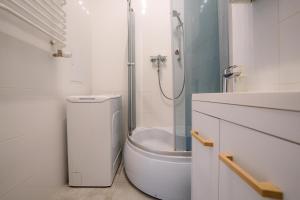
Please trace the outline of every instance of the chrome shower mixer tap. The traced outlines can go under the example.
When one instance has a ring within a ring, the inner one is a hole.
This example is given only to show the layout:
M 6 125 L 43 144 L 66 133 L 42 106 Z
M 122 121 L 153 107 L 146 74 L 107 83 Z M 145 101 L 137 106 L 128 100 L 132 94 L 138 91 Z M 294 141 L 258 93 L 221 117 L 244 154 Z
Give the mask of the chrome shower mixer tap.
M 151 56 L 150 59 L 151 63 L 156 64 L 157 64 L 159 68 L 160 63 L 165 63 L 167 60 L 167 56 L 157 55 L 159 56 Z

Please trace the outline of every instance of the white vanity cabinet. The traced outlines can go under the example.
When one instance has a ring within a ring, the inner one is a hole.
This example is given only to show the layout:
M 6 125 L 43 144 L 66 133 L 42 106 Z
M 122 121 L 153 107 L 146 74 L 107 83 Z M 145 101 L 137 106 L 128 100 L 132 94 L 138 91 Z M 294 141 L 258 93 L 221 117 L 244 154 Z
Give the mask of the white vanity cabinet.
M 193 138 L 192 162 L 192 200 L 262 200 L 271 199 L 300 200 L 300 102 L 300 95 L 294 95 L 295 110 L 291 105 L 291 98 L 288 99 L 289 104 L 285 105 L 284 97 L 276 98 L 278 94 L 264 96 L 264 98 L 259 97 L 261 94 L 253 94 L 255 100 L 251 101 L 252 96 L 247 94 L 247 101 L 250 104 L 245 103 L 243 94 L 213 94 L 211 99 L 209 95 L 193 95 L 193 105 L 192 130 L 199 132 L 199 134 L 192 134 Z M 201 139 L 206 141 L 208 139 L 214 143 L 213 147 L 204 147 Z M 260 107 L 260 102 L 263 98 L 262 105 Z M 202 137 L 199 141 L 198 135 Z
M 192 136 L 193 134 L 192 145 L 193 150 L 192 157 L 192 175 L 192 199 L 195 200 L 218 200 L 218 173 L 219 163 L 218 159 L 219 149 L 219 119 L 200 113 L 193 111 L 193 116 L 192 120 L 193 128 Z
M 276 193 L 277 190 L 282 192 L 285 200 L 300 200 L 300 146 L 296 144 L 274 137 L 258 131 L 227 122 L 221 120 L 220 127 L 220 156 L 232 156 L 233 160 L 227 160 L 229 164 L 220 159 L 219 188 L 220 200 L 237 200 L 246 199 L 253 200 L 268 199 L 261 196 L 261 193 L 264 189 L 263 185 L 267 182 L 269 183 L 265 189 L 272 189 L 270 196 L 280 198 L 280 192 Z

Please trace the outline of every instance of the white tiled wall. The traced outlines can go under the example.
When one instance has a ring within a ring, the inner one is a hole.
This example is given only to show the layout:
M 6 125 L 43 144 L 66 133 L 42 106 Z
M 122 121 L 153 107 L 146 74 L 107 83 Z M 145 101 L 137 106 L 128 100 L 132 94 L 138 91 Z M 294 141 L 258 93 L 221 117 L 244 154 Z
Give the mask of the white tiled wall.
M 90 0 L 91 6 L 92 32 L 92 93 L 96 95 L 107 94 L 118 94 L 122 95 L 123 105 L 123 124 L 124 130 L 127 130 L 127 93 L 128 89 L 127 82 L 127 73 L 128 75 L 127 66 L 127 1 L 111 0 Z
M 166 65 L 162 67 L 162 81 L 163 87 L 168 95 L 172 96 L 172 81 L 171 50 L 171 36 L 170 1 L 151 0 L 132 0 L 132 4 L 135 11 L 136 29 L 136 76 L 137 108 L 137 126 L 144 127 L 151 127 L 155 126 L 166 127 L 172 127 L 173 123 L 173 108 L 171 104 L 163 99 L 159 91 L 156 68 L 150 63 L 150 56 L 161 54 L 168 56 L 168 61 Z M 127 95 L 128 89 L 127 80 L 128 76 L 127 65 L 127 1 L 111 0 L 102 1 L 96 0 L 92 0 L 92 5 L 93 47 L 93 58 L 92 85 L 94 94 L 114 93 L 123 95 L 124 125 L 126 131 L 127 129 Z
M 231 39 L 230 43 L 231 47 L 231 64 L 239 65 L 243 67 L 244 76 L 237 81 L 241 89 L 253 91 L 296 90 L 300 91 L 300 41 L 299 37 L 300 33 L 300 1 L 296 0 L 260 0 L 255 1 L 251 4 L 232 4 L 231 8 L 232 10 Z
M 4 12 L 0 12 L 0 130 L 0 200 L 33 200 L 50 199 L 53 193 L 67 183 L 66 138 L 65 97 L 69 95 L 90 94 L 90 54 L 89 30 L 89 18 L 82 10 L 76 1 L 69 1 L 66 6 L 68 33 L 73 32 L 72 36 L 68 35 L 68 50 L 81 49 L 80 56 L 75 53 L 72 59 L 54 59 L 49 51 L 49 43 L 27 26 L 14 23 L 20 23 Z
M 136 65 L 137 87 L 137 126 L 144 127 L 173 127 L 173 105 L 172 101 L 166 100 L 161 94 L 158 83 L 157 70 L 157 66 L 152 64 L 150 61 L 150 57 L 159 55 L 167 56 L 167 61 L 161 68 L 161 81 L 164 92 L 171 98 L 173 94 L 173 86 L 172 81 L 173 71 L 171 49 L 171 24 L 170 11 L 171 1 L 167 0 L 163 1 L 159 0 L 133 0 L 132 3 L 136 16 Z

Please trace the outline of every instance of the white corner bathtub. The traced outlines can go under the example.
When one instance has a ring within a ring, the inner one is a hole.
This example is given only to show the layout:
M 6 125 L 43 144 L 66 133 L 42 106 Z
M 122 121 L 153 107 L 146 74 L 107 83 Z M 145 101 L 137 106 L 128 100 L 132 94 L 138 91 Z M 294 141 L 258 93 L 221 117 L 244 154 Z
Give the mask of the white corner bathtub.
M 157 128 L 137 128 L 127 139 L 124 149 L 124 157 L 125 169 L 127 176 L 131 182 L 133 184 L 142 191 L 154 197 L 165 200 L 190 200 L 191 192 L 191 152 L 182 152 L 174 151 L 174 135 L 171 133 L 165 130 Z

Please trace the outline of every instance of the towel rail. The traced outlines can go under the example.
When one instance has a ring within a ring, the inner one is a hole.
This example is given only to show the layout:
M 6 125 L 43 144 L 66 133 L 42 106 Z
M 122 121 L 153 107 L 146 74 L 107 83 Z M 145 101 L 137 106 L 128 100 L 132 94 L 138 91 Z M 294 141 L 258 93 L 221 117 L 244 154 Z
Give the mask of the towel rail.
M 1 2 L 0 3 L 0 9 L 5 11 L 11 14 L 30 25 L 35 28 L 49 37 L 61 47 L 65 47 L 65 40 L 66 40 L 65 36 L 54 28 L 49 25 L 45 22 L 40 19 L 34 14 L 29 11 L 23 6 L 13 0 L 11 0 L 7 2 L 9 2 L 20 10 L 21 10 L 28 15 L 24 17 L 24 14 L 22 14 L 17 10 L 12 7 Z M 34 22 L 35 21 L 36 21 L 43 25 L 44 26 L 41 26 Z M 30 18 L 26 17 L 30 15 Z
M 50 0 L 50 2 L 58 11 L 62 13 L 65 18 L 66 14 L 65 12 L 60 5 L 57 4 L 56 1 L 52 0 Z
M 41 24 L 56 35 L 58 37 L 62 40 L 64 41 L 65 39 L 64 34 L 66 33 L 64 32 L 62 33 L 60 32 L 56 29 L 51 26 L 47 23 L 42 20 L 35 14 L 31 12 L 26 8 L 19 3 L 14 0 L 10 0 L 11 3 L 20 9 L 25 13 L 30 16 L 32 16 L 30 17 L 36 21 Z
M 63 6 L 67 3 L 66 2 L 65 0 L 51 0 L 57 3 L 58 5 Z
M 65 18 L 60 17 L 62 16 L 57 16 L 55 13 L 51 12 L 51 10 L 40 1 L 38 0 L 34 0 L 43 10 L 44 11 L 59 23 L 65 23 Z
M 54 7 L 53 3 L 51 3 L 52 1 L 47 0 L 43 0 L 44 4 L 58 16 L 63 19 L 65 18 L 65 13 L 62 9 L 58 8 L 58 9 Z
M 54 21 L 53 20 L 34 5 L 33 5 L 32 1 L 28 0 L 24 0 L 25 3 L 31 8 L 45 19 L 53 26 L 55 26 L 58 30 L 64 34 L 65 34 L 65 33 L 64 29 L 66 28 L 65 24 L 59 24 Z

